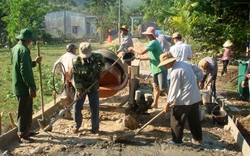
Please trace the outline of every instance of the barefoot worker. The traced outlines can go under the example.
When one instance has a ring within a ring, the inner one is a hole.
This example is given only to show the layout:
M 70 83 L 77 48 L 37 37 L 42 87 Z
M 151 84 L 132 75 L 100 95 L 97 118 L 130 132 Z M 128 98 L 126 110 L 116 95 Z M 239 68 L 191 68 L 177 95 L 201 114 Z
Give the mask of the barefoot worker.
M 201 98 L 199 90 L 197 83 L 196 76 L 190 64 L 186 63 L 182 61 L 176 61 L 178 57 L 173 57 L 170 52 L 166 52 L 160 56 L 161 62 L 158 66 L 159 67 L 163 66 L 168 69 L 172 68 L 172 71 L 170 75 L 170 82 L 171 80 L 169 91 L 167 102 L 163 109 L 167 113 L 170 109 L 170 104 L 174 104 L 171 114 L 171 122 L 172 140 L 167 143 L 172 144 L 178 144 L 182 143 L 183 133 L 184 128 L 186 119 L 187 119 L 189 124 L 190 130 L 193 136 L 193 142 L 201 144 L 202 142 L 202 135 L 201 124 L 199 120 L 199 105 L 201 102 Z
M 158 100 L 160 93 L 161 92 L 165 92 L 167 88 L 167 77 L 166 79 L 167 74 L 167 70 L 163 67 L 158 67 L 156 66 L 160 63 L 160 59 L 159 57 L 163 52 L 160 44 L 156 39 L 155 28 L 153 27 L 148 27 L 146 31 L 141 34 L 147 35 L 146 36 L 146 37 L 149 42 L 145 49 L 136 49 L 132 47 L 127 48 L 129 49 L 127 50 L 132 51 L 141 55 L 146 54 L 144 53 L 148 52 L 149 56 L 148 58 L 141 58 L 141 60 L 149 60 L 150 62 L 150 68 L 152 72 L 153 76 L 154 88 L 154 101 L 152 105 L 150 106 L 153 108 L 157 108 L 158 106 Z

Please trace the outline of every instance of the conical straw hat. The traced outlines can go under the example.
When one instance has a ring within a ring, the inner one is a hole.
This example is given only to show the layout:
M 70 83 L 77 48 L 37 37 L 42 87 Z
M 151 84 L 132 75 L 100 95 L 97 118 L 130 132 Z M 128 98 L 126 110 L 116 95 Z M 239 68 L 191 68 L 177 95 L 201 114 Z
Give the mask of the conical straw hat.
M 223 47 L 229 47 L 234 44 L 229 40 L 227 40 L 223 45 Z

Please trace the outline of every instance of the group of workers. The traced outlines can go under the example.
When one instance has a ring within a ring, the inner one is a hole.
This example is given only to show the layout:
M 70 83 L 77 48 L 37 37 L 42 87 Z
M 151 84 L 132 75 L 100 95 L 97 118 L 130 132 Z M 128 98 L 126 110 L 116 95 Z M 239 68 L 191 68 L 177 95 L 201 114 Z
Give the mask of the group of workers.
M 136 58 L 150 61 L 150 69 L 153 75 L 153 81 L 154 87 L 153 91 L 154 97 L 154 101 L 151 107 L 158 108 L 158 97 L 162 94 L 167 97 L 166 105 L 162 108 L 167 113 L 171 108 L 171 122 L 172 140 L 167 143 L 176 144 L 182 143 L 183 131 L 186 119 L 187 119 L 193 136 L 193 141 L 200 144 L 202 143 L 202 134 L 201 125 L 199 119 L 199 107 L 201 100 L 199 89 L 206 88 L 211 83 L 213 95 L 216 96 L 216 89 L 215 84 L 218 68 L 216 60 L 211 57 L 206 57 L 201 60 L 197 66 L 188 62 L 192 57 L 192 52 L 190 46 L 182 41 L 182 37 L 180 33 L 176 32 L 172 36 L 156 35 L 154 27 L 148 27 L 144 34 L 148 41 L 148 45 L 143 49 L 134 48 L 132 38 L 129 34 L 128 26 L 121 26 L 121 44 L 116 53 L 132 51 L 140 55 L 148 53 L 148 58 Z M 106 60 L 101 54 L 92 52 L 91 43 L 84 42 L 79 45 L 79 55 L 75 55 L 77 47 L 73 44 L 68 44 L 66 47 L 67 52 L 57 60 L 55 64 L 62 61 L 66 71 L 66 81 L 71 82 L 75 89 L 75 98 L 79 99 L 73 106 L 73 113 L 74 125 L 72 129 L 72 133 L 77 133 L 81 127 L 82 121 L 82 113 L 81 113 L 86 96 L 88 96 L 91 114 L 91 121 L 92 125 L 91 132 L 100 135 L 99 126 L 99 86 L 98 79 L 102 78 L 105 67 Z M 31 30 L 26 28 L 20 31 L 20 35 L 16 37 L 20 41 L 13 47 L 11 58 L 13 66 L 12 87 L 18 101 L 18 135 L 20 142 L 30 143 L 35 141 L 30 137 L 39 133 L 30 131 L 32 118 L 32 112 L 33 100 L 36 96 L 36 87 L 33 74 L 32 69 L 36 64 L 42 61 L 42 57 L 38 56 L 34 61 L 31 60 L 30 51 L 28 47 L 35 38 Z M 223 55 L 230 52 L 231 41 L 227 41 L 225 48 L 225 52 L 219 55 Z M 226 73 L 226 66 L 229 62 L 226 62 L 223 74 Z M 210 77 L 206 80 L 208 74 Z M 92 84 L 95 85 L 89 89 Z M 173 46 L 169 46 L 168 42 Z

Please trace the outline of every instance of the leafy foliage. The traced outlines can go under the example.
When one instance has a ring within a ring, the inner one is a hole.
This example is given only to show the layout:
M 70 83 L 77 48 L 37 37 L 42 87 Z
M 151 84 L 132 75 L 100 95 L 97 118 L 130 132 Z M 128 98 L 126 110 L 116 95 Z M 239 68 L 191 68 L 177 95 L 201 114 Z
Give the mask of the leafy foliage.
M 155 18 L 157 19 L 157 23 L 163 30 L 167 30 L 171 33 L 179 31 L 187 42 L 193 44 L 201 46 L 195 48 L 198 50 L 207 50 L 211 49 L 218 50 L 226 40 L 230 40 L 234 43 L 233 47 L 233 51 L 242 51 L 244 47 L 244 43 L 247 37 L 246 20 L 248 20 L 248 6 L 243 4 L 236 4 L 232 2 L 212 0 L 202 1 L 197 2 L 197 0 L 171 0 L 167 1 L 159 0 L 142 0 L 142 4 L 140 8 L 145 14 L 144 18 L 148 19 Z

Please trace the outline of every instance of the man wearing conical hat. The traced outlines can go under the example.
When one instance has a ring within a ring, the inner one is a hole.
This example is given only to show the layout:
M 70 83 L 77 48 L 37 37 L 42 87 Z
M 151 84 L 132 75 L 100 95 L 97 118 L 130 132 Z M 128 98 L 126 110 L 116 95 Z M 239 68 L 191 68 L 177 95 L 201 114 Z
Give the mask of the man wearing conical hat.
M 226 75 L 227 71 L 227 67 L 230 59 L 231 49 L 230 47 L 234 44 L 229 40 L 227 40 L 223 45 L 224 52 L 220 52 L 218 55 L 218 56 L 222 56 L 223 68 L 221 74 L 222 77 L 225 72 Z
M 33 100 L 36 96 L 36 86 L 32 69 L 32 67 L 35 67 L 37 62 L 38 63 L 42 61 L 42 57 L 38 56 L 34 61 L 31 60 L 30 51 L 28 47 L 32 42 L 36 38 L 33 36 L 33 32 L 30 29 L 26 28 L 21 30 L 19 35 L 15 38 L 19 39 L 19 42 L 13 47 L 11 55 L 11 59 L 13 67 L 12 78 L 12 85 L 13 91 L 17 98 L 18 102 L 18 135 L 20 142 L 26 143 L 30 143 L 34 141 L 34 140 L 29 137 L 38 134 L 35 132 L 30 132 L 31 125 L 32 121 L 32 114 Z
M 173 57 L 170 52 L 166 52 L 160 55 L 160 64 L 157 66 L 159 67 L 163 66 L 168 69 L 172 68 L 172 71 L 170 75 L 170 81 L 171 81 L 166 105 L 164 106 L 163 111 L 168 112 L 170 109 L 170 105 L 173 105 L 173 109 L 171 112 L 171 122 L 172 140 L 167 143 L 172 144 L 182 144 L 183 132 L 184 128 L 186 119 L 187 119 L 189 124 L 190 130 L 193 136 L 193 143 L 198 144 L 202 144 L 202 135 L 201 124 L 199 120 L 199 105 L 201 102 L 201 98 L 199 90 L 197 83 L 198 79 L 196 79 L 195 73 L 190 64 L 182 61 L 177 61 L 178 57 Z M 197 76 L 197 78 L 199 77 L 201 76 Z

